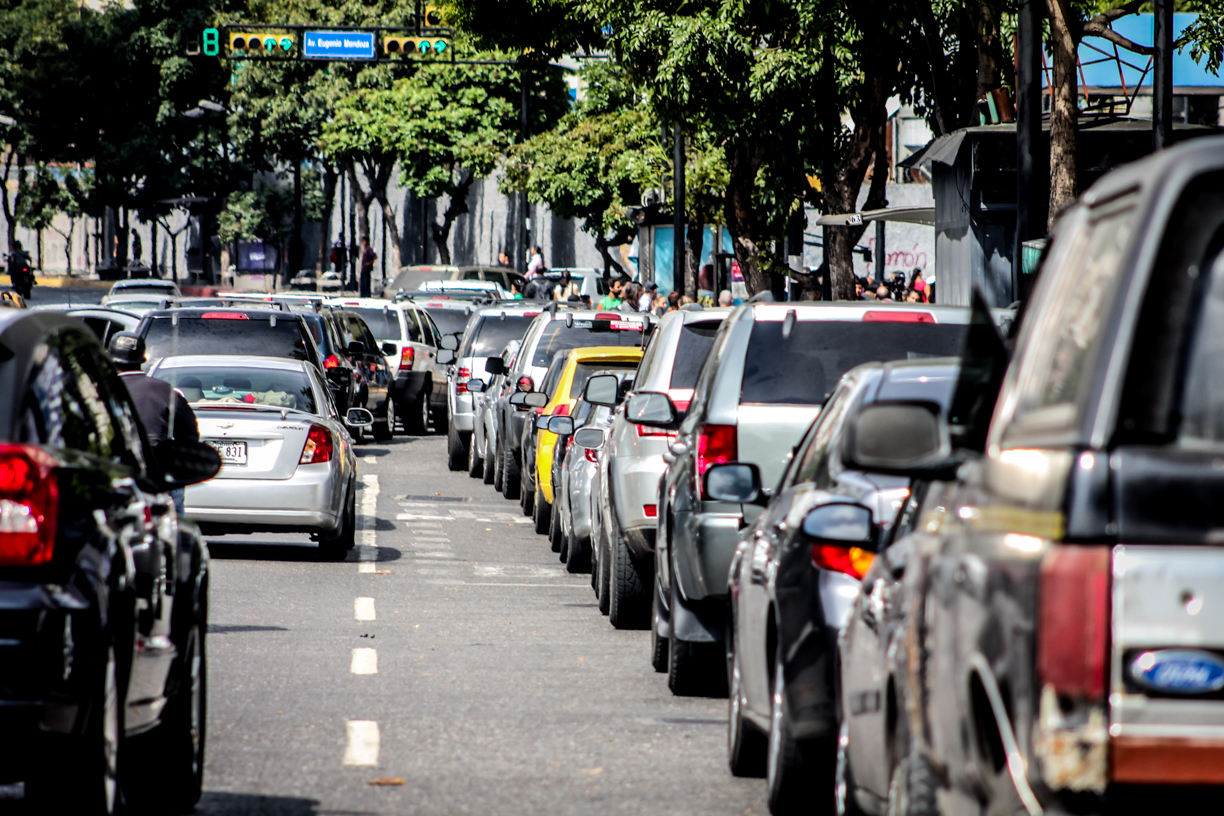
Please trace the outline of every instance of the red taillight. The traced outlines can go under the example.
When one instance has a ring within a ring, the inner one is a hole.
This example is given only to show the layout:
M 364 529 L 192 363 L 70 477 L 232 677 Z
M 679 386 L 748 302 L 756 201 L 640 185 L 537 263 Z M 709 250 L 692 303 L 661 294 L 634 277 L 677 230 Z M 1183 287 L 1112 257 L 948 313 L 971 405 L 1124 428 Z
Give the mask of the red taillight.
M 1053 547 L 1042 561 L 1037 630 L 1037 670 L 1040 683 L 1051 685 L 1059 695 L 1101 701 L 1105 696 L 1110 617 L 1111 548 L 1104 546 L 1068 546 Z
M 206 312 L 201 315 L 202 319 L 219 319 L 242 320 L 248 320 L 249 316 L 239 312 Z
M 711 465 L 721 464 L 737 460 L 737 425 L 710 424 L 702 427 L 699 433 L 697 443 L 697 476 L 702 477 Z
M 470 393 L 466 383 L 471 377 L 471 371 L 467 368 L 458 368 L 456 378 L 456 394 L 465 394 Z
M 861 322 L 899 322 L 936 323 L 933 313 L 921 311 L 886 310 L 869 310 L 864 312 Z
M 585 456 L 588 461 L 594 463 L 598 463 L 598 450 L 591 448 L 585 448 Z
M 323 426 L 315 424 L 311 426 L 301 455 L 299 459 L 299 464 L 308 464 L 325 463 L 333 458 L 334 446 L 331 433 Z
M 458 378 L 465 381 L 471 378 L 471 370 L 467 368 L 459 368 L 457 371 Z
M 58 512 L 58 490 L 54 461 L 38 447 L 19 445 L 0 445 L 0 566 L 35 566 L 48 563 L 53 556 Z
M 603 320 L 620 321 L 624 319 L 624 315 L 617 313 L 612 313 L 600 312 L 595 315 L 595 320 Z
M 402 350 L 399 366 L 399 370 L 411 370 L 415 360 L 415 349 L 410 346 L 405 346 Z
M 643 506 L 644 512 L 644 516 L 648 518 L 657 518 L 657 505 L 653 504 L 647 504 Z
M 327 357 L 323 362 L 323 367 L 326 369 L 337 368 L 340 364 L 340 360 L 336 355 L 332 354 Z
M 811 559 L 813 566 L 845 574 L 861 580 L 871 564 L 874 556 L 871 552 L 857 547 L 847 547 L 817 544 L 811 544 Z
M 571 407 L 570 403 L 561 403 L 554 407 L 551 415 L 556 416 L 569 416 Z

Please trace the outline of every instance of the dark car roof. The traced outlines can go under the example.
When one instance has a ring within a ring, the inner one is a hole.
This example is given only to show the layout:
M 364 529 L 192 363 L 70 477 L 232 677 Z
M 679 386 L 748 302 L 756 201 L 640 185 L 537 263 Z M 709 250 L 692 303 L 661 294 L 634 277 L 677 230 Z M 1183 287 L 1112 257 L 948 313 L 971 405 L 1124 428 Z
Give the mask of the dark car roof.
M 99 354 L 106 354 L 91 330 L 80 320 L 54 310 L 14 310 L 0 309 L 0 438 L 6 438 L 18 407 L 17 402 L 22 397 L 24 383 L 34 351 L 49 332 L 62 327 L 77 328 L 91 342 L 96 346 Z

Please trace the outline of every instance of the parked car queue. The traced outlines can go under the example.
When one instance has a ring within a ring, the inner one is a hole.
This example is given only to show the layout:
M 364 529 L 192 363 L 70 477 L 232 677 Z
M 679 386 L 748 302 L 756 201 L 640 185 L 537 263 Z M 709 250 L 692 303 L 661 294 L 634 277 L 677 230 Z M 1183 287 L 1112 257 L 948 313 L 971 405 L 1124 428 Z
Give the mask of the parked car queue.
M 728 764 L 733 774 L 765 777 L 771 811 L 875 814 L 1125 812 L 1134 791 L 1224 784 L 1224 641 L 1219 624 L 1221 503 L 1216 493 L 1224 411 L 1217 310 L 1224 297 L 1224 139 L 1204 139 L 1154 156 L 1103 178 L 1058 220 L 1023 318 L 989 309 L 901 305 L 750 302 L 734 310 L 679 311 L 641 325 L 637 370 L 585 360 L 626 318 L 554 307 L 531 318 L 507 307 L 476 311 L 461 336 L 445 339 L 449 403 L 456 418 L 447 445 L 450 468 L 487 476 L 507 498 L 517 498 L 572 573 L 589 570 L 600 610 L 619 628 L 647 628 L 645 655 L 675 693 L 728 695 Z M 587 324 L 594 334 L 541 352 L 539 339 L 548 326 Z M 527 329 L 481 344 L 484 328 L 514 316 Z

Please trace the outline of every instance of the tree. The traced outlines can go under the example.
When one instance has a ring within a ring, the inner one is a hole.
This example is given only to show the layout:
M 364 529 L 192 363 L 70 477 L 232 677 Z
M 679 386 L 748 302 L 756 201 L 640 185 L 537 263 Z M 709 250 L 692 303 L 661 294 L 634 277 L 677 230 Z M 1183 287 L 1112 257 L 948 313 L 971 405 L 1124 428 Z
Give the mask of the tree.
M 45 164 L 39 163 L 33 173 L 21 179 L 18 200 L 17 220 L 24 226 L 39 232 L 49 229 L 61 236 L 65 242 L 65 260 L 67 273 L 72 275 L 72 239 L 77 221 L 85 212 L 91 185 L 91 174 L 87 171 L 78 172 L 64 168 L 60 169 L 60 178 Z M 61 214 L 67 217 L 68 225 L 66 230 L 56 226 L 56 216 Z M 38 251 L 38 261 L 40 268 L 43 262 L 40 236 Z

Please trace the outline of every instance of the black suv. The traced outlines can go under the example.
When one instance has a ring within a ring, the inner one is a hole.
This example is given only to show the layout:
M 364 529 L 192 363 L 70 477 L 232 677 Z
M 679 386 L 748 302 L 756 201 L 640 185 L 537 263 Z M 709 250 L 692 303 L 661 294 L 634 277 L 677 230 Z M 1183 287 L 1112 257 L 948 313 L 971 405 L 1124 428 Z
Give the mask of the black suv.
M 149 363 L 162 357 L 184 355 L 248 355 L 282 357 L 310 361 L 322 372 L 326 369 L 311 331 L 302 316 L 291 311 L 285 306 L 283 310 L 235 305 L 224 305 L 215 307 L 179 308 L 149 311 L 135 330 L 145 341 Z
M 195 526 L 177 517 L 168 490 L 211 478 L 221 466 L 217 455 L 201 443 L 170 441 L 151 449 L 125 387 L 87 325 L 61 314 L 0 309 L 0 735 L 0 785 L 24 779 L 26 795 L 38 813 L 110 814 L 121 797 L 134 806 L 178 812 L 191 809 L 200 796 L 203 772 L 208 554 Z

